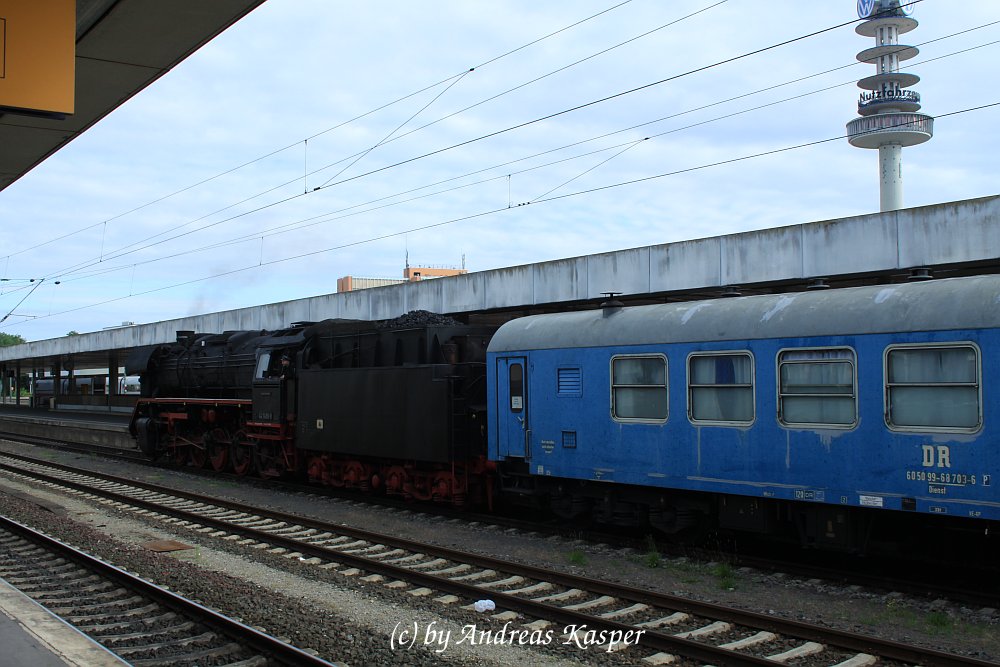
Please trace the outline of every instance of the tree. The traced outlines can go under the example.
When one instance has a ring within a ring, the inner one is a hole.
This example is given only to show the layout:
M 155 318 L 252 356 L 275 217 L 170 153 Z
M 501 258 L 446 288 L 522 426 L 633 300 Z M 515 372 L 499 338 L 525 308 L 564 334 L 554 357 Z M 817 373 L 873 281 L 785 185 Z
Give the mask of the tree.
M 0 347 L 12 346 L 13 345 L 23 344 L 27 342 L 21 335 L 11 334 L 0 332 Z
M 26 343 L 27 342 L 23 337 L 19 335 L 0 332 L 0 347 L 4 347 Z M 27 377 L 23 375 L 22 387 L 27 387 Z M 8 380 L 4 379 L 0 379 L 0 385 Z M 23 388 L 21 393 L 24 393 Z
M 80 335 L 79 332 L 75 331 L 76 330 L 72 330 L 65 335 L 67 336 L 75 336 Z

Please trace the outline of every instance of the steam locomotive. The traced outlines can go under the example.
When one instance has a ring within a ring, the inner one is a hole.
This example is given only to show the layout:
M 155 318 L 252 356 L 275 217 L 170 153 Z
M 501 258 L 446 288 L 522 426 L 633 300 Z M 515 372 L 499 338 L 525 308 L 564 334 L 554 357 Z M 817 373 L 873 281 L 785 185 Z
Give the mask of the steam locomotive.
M 179 463 L 265 477 L 304 472 L 314 482 L 362 490 L 377 490 L 410 498 L 463 504 L 470 499 L 489 502 L 491 465 L 486 459 L 486 347 L 493 329 L 467 326 L 429 313 L 415 313 L 390 322 L 338 320 L 296 324 L 280 331 L 244 331 L 210 334 L 179 331 L 176 344 L 140 348 L 126 359 L 127 372 L 141 375 L 141 392 L 129 427 L 141 450 L 151 458 L 166 454 Z

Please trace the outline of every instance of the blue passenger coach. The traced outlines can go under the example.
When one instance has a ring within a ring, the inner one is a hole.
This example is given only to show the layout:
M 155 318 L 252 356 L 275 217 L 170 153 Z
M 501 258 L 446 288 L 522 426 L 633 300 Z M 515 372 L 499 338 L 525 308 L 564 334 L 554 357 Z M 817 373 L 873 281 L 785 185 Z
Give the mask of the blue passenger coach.
M 1000 427 L 996 394 L 1000 373 L 1000 276 L 981 276 L 914 283 L 630 307 L 611 304 L 595 310 L 531 316 L 511 321 L 500 328 L 489 345 L 489 457 L 502 463 L 504 488 L 543 497 L 563 516 L 591 515 L 607 523 L 652 526 L 671 533 L 713 520 L 723 527 L 759 532 L 793 527 L 806 543 L 855 549 L 884 517 L 939 515 L 987 529 L 1000 519 Z

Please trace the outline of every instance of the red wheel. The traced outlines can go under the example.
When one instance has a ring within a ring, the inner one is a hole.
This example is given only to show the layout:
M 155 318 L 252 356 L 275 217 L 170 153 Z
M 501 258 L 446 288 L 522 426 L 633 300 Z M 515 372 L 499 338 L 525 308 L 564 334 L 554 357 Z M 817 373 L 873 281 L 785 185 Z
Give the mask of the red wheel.
M 190 455 L 189 457 L 191 465 L 199 469 L 204 468 L 205 464 L 208 459 L 208 455 L 205 448 L 194 445 L 188 447 Z
M 370 476 L 365 465 L 357 461 L 348 461 L 344 467 L 344 483 L 347 488 L 357 489 L 367 492 L 369 489 L 369 484 Z
M 405 469 L 401 466 L 392 466 L 386 470 L 385 475 L 384 485 L 386 492 L 391 495 L 404 495 L 404 491 L 410 483 L 409 477 Z
M 220 472 L 226 469 L 230 456 L 231 439 L 228 433 L 222 428 L 215 428 L 206 435 L 205 441 L 207 457 L 214 471 Z
M 433 479 L 431 492 L 433 500 L 437 502 L 449 501 L 453 499 L 454 491 L 457 487 L 457 481 L 451 473 L 446 471 L 442 471 L 435 474 Z
M 310 482 L 318 483 L 329 484 L 330 473 L 327 467 L 325 456 L 320 455 L 318 456 L 312 456 L 309 460 L 307 467 L 307 475 Z
M 251 472 L 253 468 L 254 458 L 254 443 L 249 439 L 244 431 L 240 430 L 234 434 L 230 445 L 229 456 L 232 462 L 233 471 L 239 476 L 243 476 Z

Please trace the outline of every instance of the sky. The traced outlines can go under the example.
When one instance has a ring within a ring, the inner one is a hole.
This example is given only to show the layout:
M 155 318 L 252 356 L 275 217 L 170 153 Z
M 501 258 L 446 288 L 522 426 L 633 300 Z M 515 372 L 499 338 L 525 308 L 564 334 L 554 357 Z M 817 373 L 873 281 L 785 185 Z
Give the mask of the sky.
M 845 124 L 857 116 L 858 79 L 875 73 L 854 56 L 875 42 L 854 32 L 857 16 L 853 0 L 786 0 L 557 0 L 376 0 L 360 3 L 319 0 L 269 0 L 5 190 L 0 191 L 0 297 L 0 331 L 34 340 L 333 293 L 339 276 L 401 278 L 405 264 L 482 270 L 878 212 L 878 153 L 849 146 Z M 916 207 L 997 194 L 1000 107 L 974 108 L 1000 102 L 994 65 L 1000 58 L 1000 1 L 921 0 L 913 12 L 920 25 L 900 40 L 921 49 L 903 68 L 921 77 L 922 111 L 936 117 L 934 139 L 903 151 L 904 206 Z

